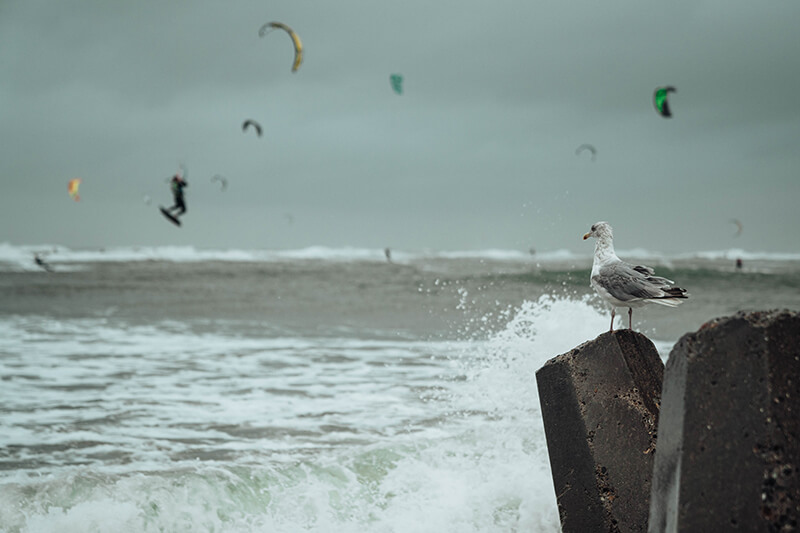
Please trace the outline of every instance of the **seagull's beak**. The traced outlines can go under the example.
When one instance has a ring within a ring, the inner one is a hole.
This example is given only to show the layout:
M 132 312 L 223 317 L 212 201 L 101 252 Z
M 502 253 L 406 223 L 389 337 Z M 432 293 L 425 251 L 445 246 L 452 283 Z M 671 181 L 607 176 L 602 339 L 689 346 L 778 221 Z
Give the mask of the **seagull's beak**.
M 584 234 L 583 236 L 583 240 L 584 240 L 588 239 L 591 235 L 590 231 L 589 233 Z

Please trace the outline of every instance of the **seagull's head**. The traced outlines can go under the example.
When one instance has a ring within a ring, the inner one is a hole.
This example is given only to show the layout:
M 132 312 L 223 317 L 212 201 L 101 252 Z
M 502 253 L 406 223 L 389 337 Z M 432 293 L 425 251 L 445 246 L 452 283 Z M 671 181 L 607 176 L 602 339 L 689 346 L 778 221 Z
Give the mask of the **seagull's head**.
M 605 238 L 612 239 L 612 229 L 609 223 L 604 221 L 600 221 L 592 225 L 590 232 L 583 235 L 583 239 L 585 240 L 591 237 L 599 238 Z

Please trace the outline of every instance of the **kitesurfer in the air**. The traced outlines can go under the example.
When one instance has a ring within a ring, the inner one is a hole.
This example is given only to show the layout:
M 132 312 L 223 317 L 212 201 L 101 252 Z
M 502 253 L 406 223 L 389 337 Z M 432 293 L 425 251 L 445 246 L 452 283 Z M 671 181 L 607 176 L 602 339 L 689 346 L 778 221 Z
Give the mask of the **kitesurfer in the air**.
M 175 219 L 186 212 L 186 207 L 184 197 L 183 189 L 189 185 L 178 173 L 171 178 L 170 184 L 174 199 L 174 205 L 167 209 L 169 211 L 177 211 L 174 213 Z

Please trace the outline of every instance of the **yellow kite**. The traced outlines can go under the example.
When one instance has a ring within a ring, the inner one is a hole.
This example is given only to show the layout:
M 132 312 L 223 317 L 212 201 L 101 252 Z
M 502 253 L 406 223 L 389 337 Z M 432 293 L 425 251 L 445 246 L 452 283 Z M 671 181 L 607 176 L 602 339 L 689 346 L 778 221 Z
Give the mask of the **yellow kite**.
M 293 41 L 295 51 L 295 55 L 292 72 L 296 72 L 302 63 L 303 57 L 303 47 L 299 36 L 288 26 L 280 22 L 268 22 L 261 27 L 259 31 L 259 36 L 263 37 L 273 29 L 281 29 L 287 32 Z
M 79 191 L 79 187 L 82 180 L 79 178 L 73 178 L 68 183 L 68 192 L 71 198 L 76 201 L 80 201 Z

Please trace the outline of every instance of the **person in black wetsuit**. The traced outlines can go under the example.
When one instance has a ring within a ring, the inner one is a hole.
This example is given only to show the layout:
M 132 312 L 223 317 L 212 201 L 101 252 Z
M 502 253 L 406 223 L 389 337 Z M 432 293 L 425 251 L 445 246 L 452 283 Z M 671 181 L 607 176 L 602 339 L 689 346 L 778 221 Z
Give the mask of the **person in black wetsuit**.
M 34 253 L 34 260 L 37 265 L 43 269 L 48 272 L 52 272 L 52 270 L 50 266 L 46 263 L 38 253 Z
M 167 211 L 175 211 L 174 215 L 176 219 L 187 211 L 186 207 L 183 190 L 189 184 L 179 175 L 177 174 L 171 179 L 170 184 L 174 199 L 174 205 L 168 208 Z

